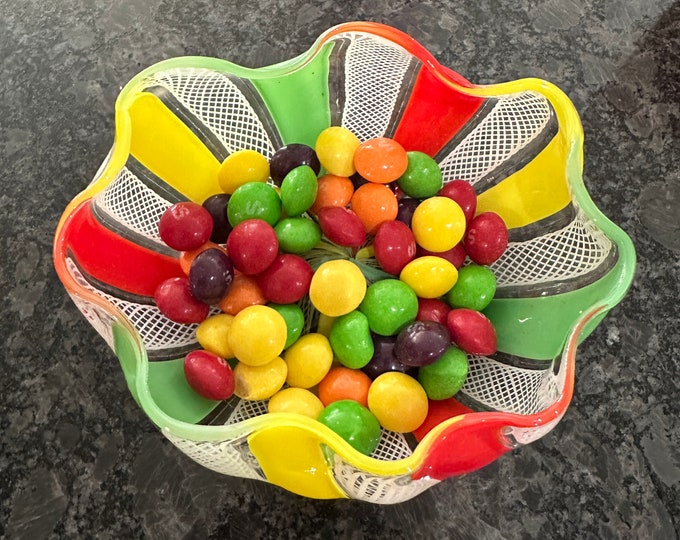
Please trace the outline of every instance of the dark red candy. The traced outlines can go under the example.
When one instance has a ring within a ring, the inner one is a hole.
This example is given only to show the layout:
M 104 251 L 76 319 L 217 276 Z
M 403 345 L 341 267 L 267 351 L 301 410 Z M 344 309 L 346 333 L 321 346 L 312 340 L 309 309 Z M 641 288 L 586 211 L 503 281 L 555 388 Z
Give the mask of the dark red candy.
M 446 326 L 433 321 L 420 321 L 416 320 L 401 330 L 397 336 L 394 352 L 397 359 L 404 365 L 421 367 L 434 363 L 451 345 L 451 338 Z
M 470 223 L 475 214 L 477 205 L 477 196 L 475 191 L 471 184 L 464 180 L 452 180 L 442 187 L 439 192 L 439 196 L 447 197 L 457 202 L 463 211 L 467 223 Z
M 422 202 L 420 199 L 412 198 L 400 198 L 398 202 L 398 211 L 396 219 L 411 227 L 412 217 L 418 205 Z
M 299 301 L 308 293 L 314 272 L 310 264 L 301 257 L 293 254 L 283 254 L 278 256 L 268 268 L 257 277 L 257 282 L 262 293 L 268 301 L 278 304 L 290 304 Z
M 497 349 L 497 339 L 495 330 L 490 320 L 480 312 L 471 309 L 463 308 L 453 309 L 447 314 L 447 327 L 450 333 L 452 341 L 462 350 L 469 354 L 486 356 L 494 353 Z
M 449 305 L 440 299 L 436 298 L 418 298 L 418 312 L 415 320 L 424 321 L 433 321 L 443 325 L 447 325 L 447 317 L 448 313 L 451 309 Z
M 237 224 L 229 235 L 226 245 L 228 255 L 235 268 L 241 272 L 248 275 L 257 274 L 265 270 L 274 260 L 278 253 L 278 239 L 274 228 L 264 220 L 258 219 L 248 219 Z
M 502 218 L 497 214 L 493 212 L 486 212 L 476 216 L 469 224 L 463 241 L 465 250 L 470 259 L 474 262 L 481 265 L 488 265 L 496 261 L 505 251 L 508 245 L 508 230 Z
M 300 166 L 305 165 L 311 167 L 317 176 L 320 171 L 320 162 L 314 149 L 304 144 L 298 143 L 292 143 L 278 149 L 272 156 L 270 160 L 270 175 L 276 184 L 280 186 L 287 174 L 294 169 Z
M 203 350 L 197 350 L 189 353 L 185 357 L 183 366 L 186 379 L 190 387 L 204 398 L 214 400 L 225 400 L 232 396 L 235 386 L 234 376 L 231 367 L 224 359 L 210 352 Z
M 231 195 L 224 193 L 219 193 L 209 197 L 204 201 L 202 206 L 209 212 L 212 218 L 213 222 L 212 232 L 209 240 L 220 245 L 225 243 L 232 228 L 227 216 L 227 206 Z
M 233 281 L 234 275 L 233 265 L 227 255 L 221 249 L 211 248 L 200 253 L 194 258 L 189 271 L 189 280 L 192 294 L 197 300 L 210 305 L 217 304 L 227 293 Z
M 155 292 L 154 297 L 155 302 L 161 313 L 171 320 L 178 323 L 185 324 L 199 323 L 208 317 L 210 307 L 208 305 L 196 299 L 192 294 L 189 279 L 185 277 L 176 277 L 167 279 L 160 283 Z
M 207 209 L 196 203 L 188 201 L 173 204 L 165 210 L 159 221 L 158 230 L 162 241 L 172 248 L 179 251 L 190 251 L 198 248 L 209 240 L 213 229 L 212 217 Z
M 366 237 L 365 227 L 355 212 L 343 207 L 323 207 L 318 214 L 319 224 L 324 235 L 328 240 L 338 245 L 346 247 L 359 247 L 364 244 Z
M 414 234 L 409 227 L 402 222 L 396 221 L 386 221 L 380 225 L 375 236 L 374 243 L 374 252 L 376 259 L 382 268 L 387 272 L 394 275 L 398 275 L 407 263 L 413 260 L 416 254 L 416 243 Z
M 368 364 L 361 368 L 372 380 L 384 373 L 394 371 L 405 373 L 415 377 L 418 368 L 404 365 L 394 355 L 396 336 L 384 336 L 373 334 L 371 336 L 374 348 L 374 352 L 372 357 Z
M 466 258 L 466 253 L 462 242 L 459 242 L 455 247 L 443 252 L 433 252 L 426 250 L 420 246 L 417 247 L 416 257 L 429 256 L 437 256 L 445 259 L 453 264 L 458 269 L 462 266 Z

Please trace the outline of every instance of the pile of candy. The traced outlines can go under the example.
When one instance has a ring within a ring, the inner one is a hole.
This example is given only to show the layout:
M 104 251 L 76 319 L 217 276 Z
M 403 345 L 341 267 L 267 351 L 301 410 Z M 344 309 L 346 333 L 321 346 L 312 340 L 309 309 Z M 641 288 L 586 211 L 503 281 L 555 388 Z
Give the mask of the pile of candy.
M 502 255 L 508 243 L 507 227 L 497 213 L 476 213 L 476 193 L 468 182 L 455 180 L 444 185 L 439 165 L 425 153 L 406 150 L 392 138 L 375 138 L 362 143 L 349 129 L 333 126 L 320 133 L 314 148 L 296 143 L 280 148 L 269 160 L 254 150 L 239 150 L 224 159 L 217 178 L 222 191 L 202 203 L 184 202 L 171 205 L 159 220 L 159 235 L 168 246 L 180 252 L 180 263 L 187 277 L 169 279 L 159 284 L 154 299 L 161 312 L 176 323 L 197 324 L 196 337 L 201 348 L 185 357 L 184 369 L 189 386 L 205 398 L 221 401 L 234 395 L 247 400 L 268 400 L 268 411 L 301 413 L 323 422 L 361 452 L 371 455 L 380 440 L 380 428 L 403 433 L 415 431 L 425 420 L 430 401 L 452 398 L 464 384 L 468 369 L 467 355 L 488 355 L 496 351 L 496 334 L 491 322 L 481 313 L 495 295 L 496 280 L 488 266 Z

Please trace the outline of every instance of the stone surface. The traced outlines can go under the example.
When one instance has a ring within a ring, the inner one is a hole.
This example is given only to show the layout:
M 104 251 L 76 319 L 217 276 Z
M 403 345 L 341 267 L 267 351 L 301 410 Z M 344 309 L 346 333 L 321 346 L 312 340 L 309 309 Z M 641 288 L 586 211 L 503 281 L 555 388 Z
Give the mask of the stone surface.
M 440 538 L 677 538 L 680 525 L 680 307 L 680 212 L 678 208 L 680 185 L 680 3 L 667 0 L 539 0 L 458 2 L 394 0 L 390 2 L 273 0 L 260 1 L 98 0 L 8 0 L 2 3 L 0 45 L 0 252 L 2 256 L 0 294 L 3 300 L 0 411 L 0 535 L 9 538 Z M 69 200 L 89 183 L 113 142 L 113 105 L 120 88 L 143 67 L 172 56 L 207 54 L 254 68 L 290 58 L 306 50 L 320 33 L 334 24 L 354 19 L 381 21 L 410 33 L 441 61 L 477 84 L 535 76 L 554 82 L 570 96 L 580 113 L 586 135 L 584 179 L 595 203 L 633 238 L 638 254 L 637 273 L 629 295 L 580 347 L 575 397 L 562 422 L 546 437 L 503 458 L 479 472 L 444 482 L 408 503 L 384 507 L 348 501 L 310 501 L 260 482 L 219 476 L 196 465 L 168 443 L 139 410 L 128 391 L 114 356 L 65 294 L 52 266 L 51 249 L 56 223 Z

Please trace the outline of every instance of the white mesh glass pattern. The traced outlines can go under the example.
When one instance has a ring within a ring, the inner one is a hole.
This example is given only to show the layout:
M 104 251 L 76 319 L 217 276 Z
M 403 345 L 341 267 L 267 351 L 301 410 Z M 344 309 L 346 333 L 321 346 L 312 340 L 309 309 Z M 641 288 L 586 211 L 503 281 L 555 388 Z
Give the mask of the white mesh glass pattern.
M 219 138 L 230 154 L 241 149 L 254 149 L 269 158 L 275 149 L 260 119 L 250 103 L 232 80 L 225 75 L 210 70 L 192 69 L 175 69 L 161 72 L 149 81 L 149 85 L 158 85 L 167 89 L 189 110 L 197 117 Z
M 392 42 L 373 36 L 342 34 L 339 38 L 352 38 L 345 56 L 345 105 L 341 124 L 350 130 L 362 141 L 384 134 L 388 127 L 396 103 L 403 85 L 403 81 L 413 57 L 410 53 Z
M 439 161 L 445 183 L 457 179 L 465 180 L 473 184 L 505 162 L 539 135 L 543 130 L 551 118 L 552 110 L 548 100 L 542 95 L 529 91 L 500 97 L 490 113 L 484 117 L 481 121 L 450 153 Z
M 496 276 L 498 286 L 527 285 L 573 279 L 588 273 L 599 267 L 609 255 L 613 246 L 612 241 L 603 234 L 582 212 L 578 211 L 574 220 L 564 228 L 523 242 L 510 242 L 506 251 L 501 258 L 490 266 Z
M 163 213 L 171 204 L 139 180 L 128 168 L 123 167 L 114 181 L 95 197 L 95 203 L 98 210 L 103 212 L 117 222 L 122 224 L 133 231 L 160 245 L 165 247 L 158 232 L 158 223 Z
M 546 408 L 556 401 L 559 396 L 561 390 L 552 369 L 552 362 L 546 370 L 527 369 L 511 366 L 486 357 L 469 356 L 469 371 L 461 392 L 478 402 L 494 410 L 526 415 L 534 414 Z

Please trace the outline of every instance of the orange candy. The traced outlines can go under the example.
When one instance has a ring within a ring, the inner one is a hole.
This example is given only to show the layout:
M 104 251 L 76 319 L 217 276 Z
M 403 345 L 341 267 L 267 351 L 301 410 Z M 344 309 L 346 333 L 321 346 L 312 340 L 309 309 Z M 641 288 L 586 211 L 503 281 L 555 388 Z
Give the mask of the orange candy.
M 212 248 L 216 248 L 222 250 L 226 255 L 226 251 L 224 247 L 209 241 L 194 250 L 182 251 L 180 254 L 179 261 L 180 267 L 184 273 L 188 276 L 193 260 L 202 252 L 208 249 Z
M 352 182 L 349 178 L 330 174 L 325 174 L 318 179 L 317 188 L 317 193 L 315 201 L 311 207 L 310 212 L 316 215 L 322 207 L 333 206 L 344 207 L 348 205 L 354 192 L 354 187 Z
M 322 403 L 326 406 L 333 402 L 346 399 L 350 399 L 356 401 L 366 408 L 368 405 L 368 392 L 372 381 L 369 376 L 362 371 L 341 366 L 338 366 L 331 369 L 318 385 L 318 396 Z
M 408 166 L 408 156 L 404 148 L 394 139 L 383 137 L 377 137 L 363 142 L 356 150 L 354 156 L 354 165 L 357 172 L 368 181 L 382 184 L 386 184 L 398 179 L 406 170 Z
M 398 204 L 397 199 L 392 191 L 386 185 L 373 183 L 368 183 L 359 187 L 354 193 L 351 200 L 351 208 L 357 215 L 363 224 L 367 233 L 374 234 L 383 222 L 396 219 L 398 211 Z
M 237 273 L 234 277 L 232 284 L 224 298 L 219 302 L 218 307 L 224 312 L 231 315 L 235 315 L 246 307 L 254 305 L 265 305 L 267 301 L 259 287 L 254 276 L 250 276 L 245 274 Z

